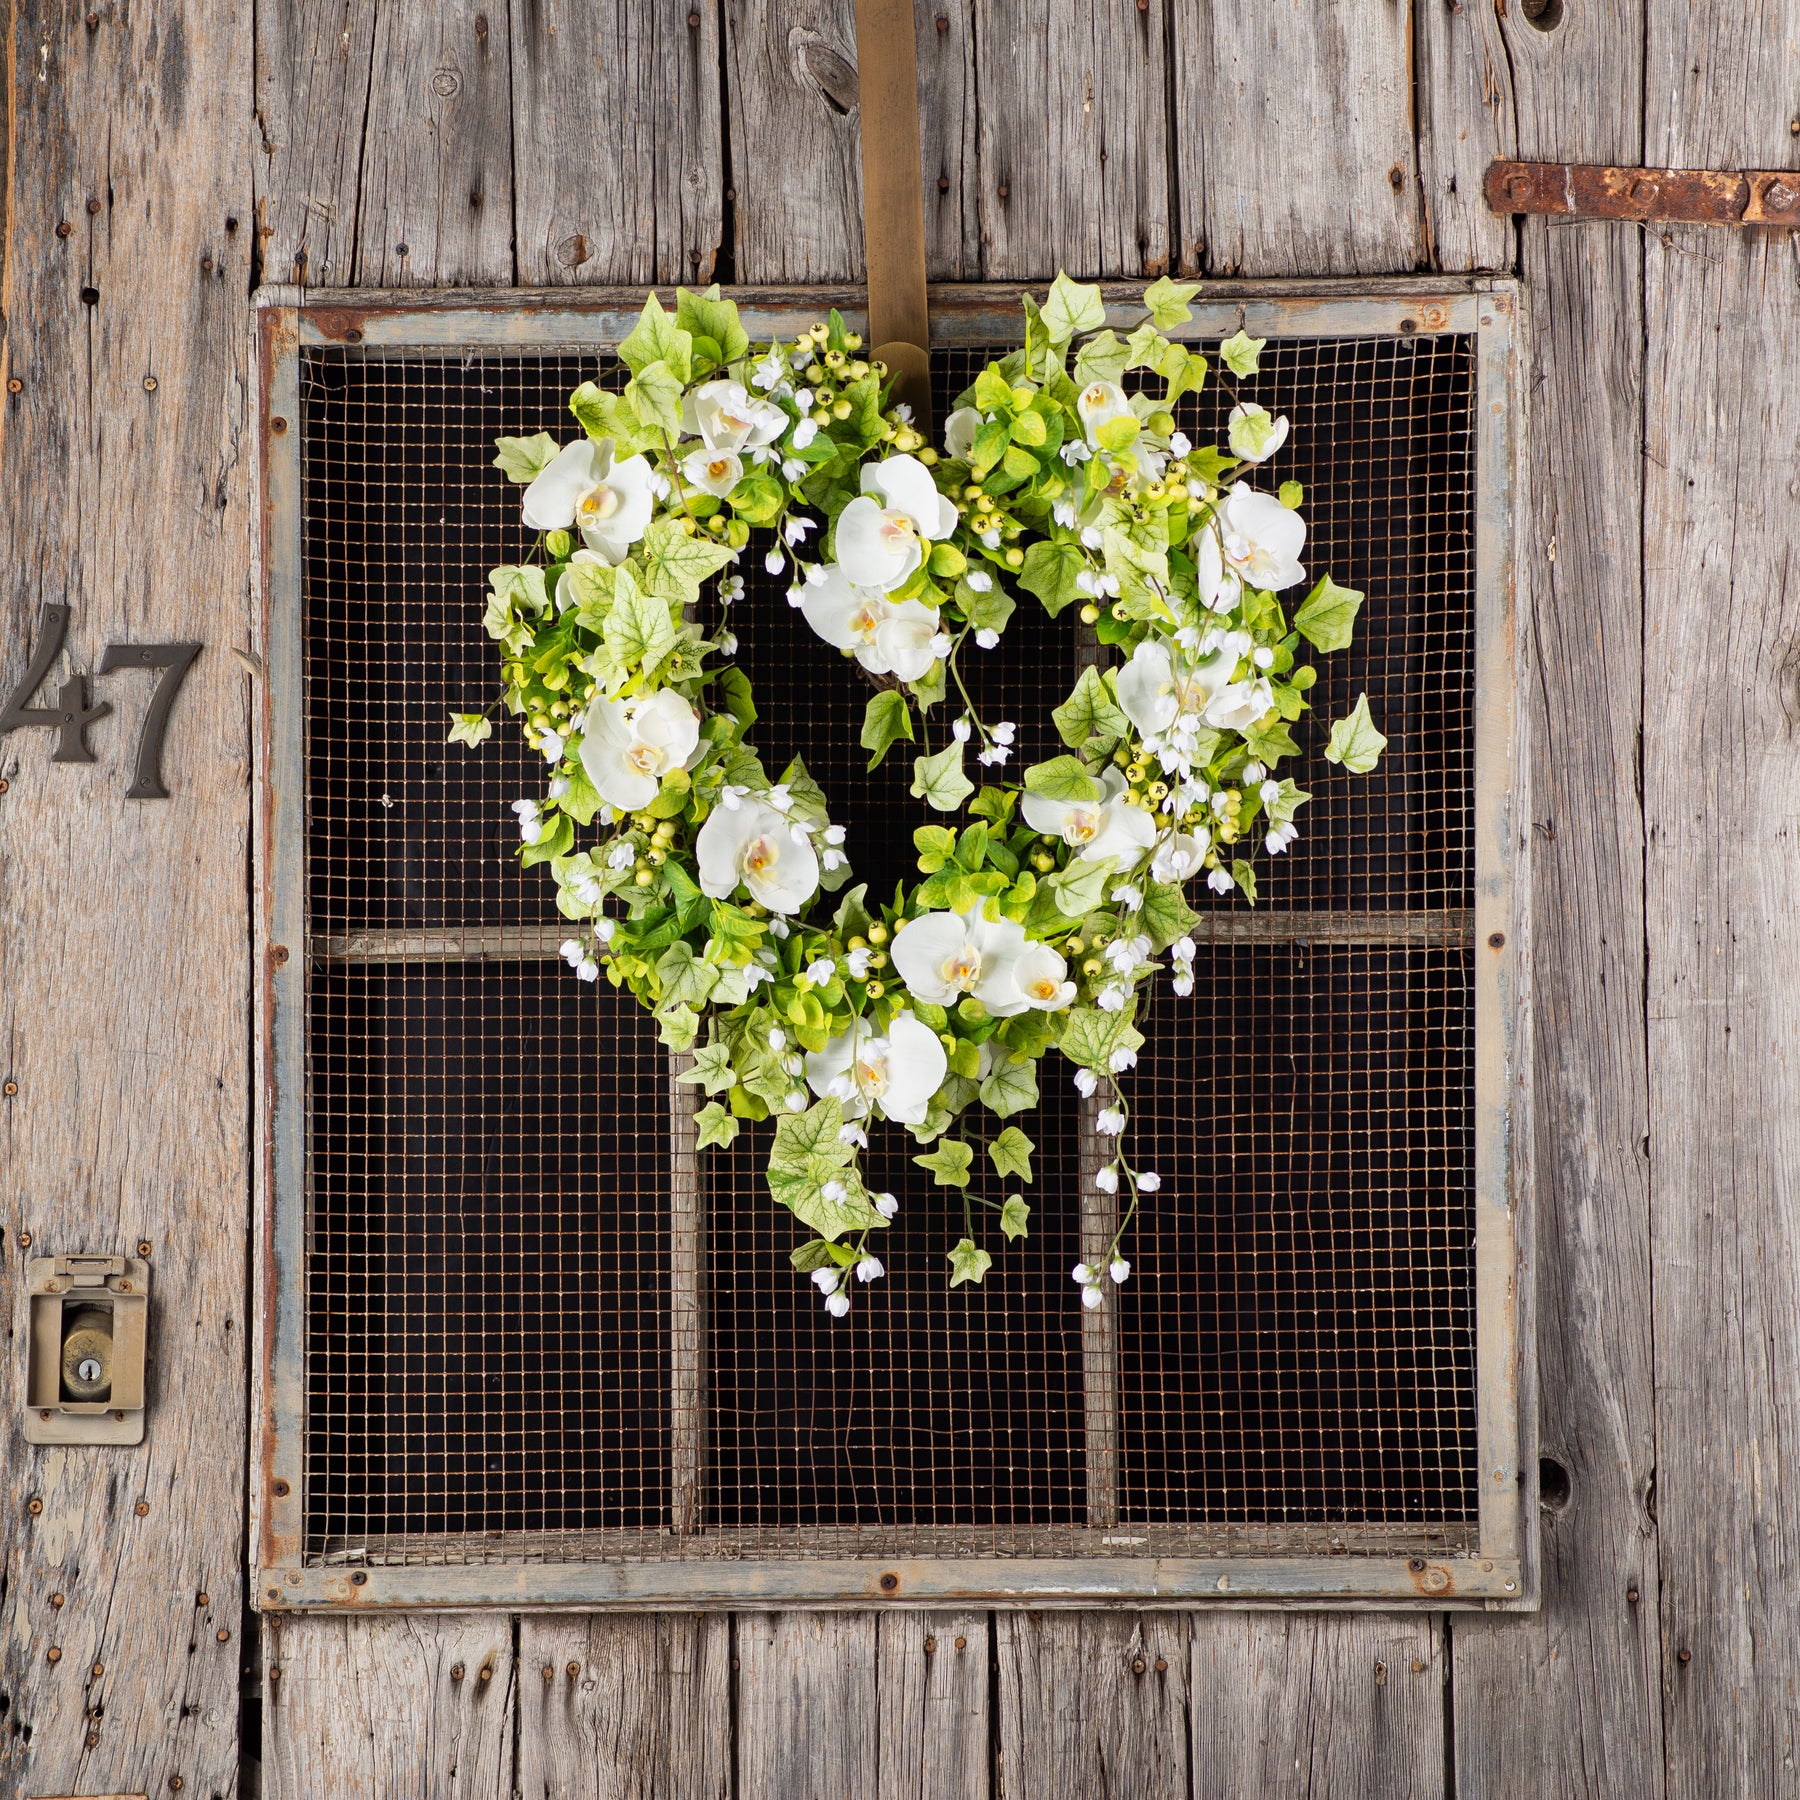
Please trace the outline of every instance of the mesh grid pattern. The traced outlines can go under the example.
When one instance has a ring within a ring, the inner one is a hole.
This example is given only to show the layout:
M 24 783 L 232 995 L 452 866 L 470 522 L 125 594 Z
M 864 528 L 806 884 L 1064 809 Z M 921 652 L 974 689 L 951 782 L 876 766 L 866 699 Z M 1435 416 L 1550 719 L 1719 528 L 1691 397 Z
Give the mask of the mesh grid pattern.
M 477 755 L 442 744 L 447 711 L 486 700 L 495 668 L 480 618 L 487 566 L 519 553 L 516 492 L 489 467 L 497 433 L 570 435 L 565 396 L 595 361 L 543 354 L 365 356 L 317 349 L 303 356 L 309 847 L 312 966 L 312 1139 L 307 1546 L 312 1557 L 415 1561 L 832 1553 L 999 1554 L 1241 1548 L 1442 1546 L 1474 1513 L 1471 960 L 1467 949 L 1274 941 L 1203 948 L 1193 1000 L 1155 999 L 1133 1091 L 1137 1156 L 1166 1182 L 1135 1228 L 1133 1280 L 1096 1325 L 1077 1308 L 1067 1268 L 1088 1249 L 1079 1207 L 1084 1129 L 1060 1058 L 1045 1059 L 1030 1240 L 1010 1246 L 979 1208 L 975 1234 L 996 1256 L 985 1287 L 946 1290 L 944 1248 L 962 1229 L 960 1195 L 933 1187 L 897 1127 L 874 1134 L 870 1175 L 904 1203 L 880 1250 L 890 1272 L 835 1326 L 786 1262 L 802 1233 L 762 1187 L 765 1126 L 701 1158 L 703 1275 L 674 1238 L 667 1063 L 635 1002 L 505 947 L 506 933 L 555 926 L 549 878 L 517 869 L 509 803 L 543 778 L 508 721 Z M 1472 889 L 1472 350 L 1465 338 L 1271 342 L 1249 394 L 1294 421 L 1276 476 L 1307 484 L 1308 567 L 1368 593 L 1354 649 L 1321 661 L 1315 718 L 1339 716 L 1365 688 L 1390 748 L 1374 777 L 1349 780 L 1311 756 L 1301 842 L 1262 872 L 1267 912 L 1414 912 L 1467 907 Z M 913 871 L 907 746 L 869 777 L 857 739 L 868 688 L 788 611 L 780 580 L 746 558 L 749 590 L 732 617 L 762 716 L 752 735 L 773 775 L 802 747 L 874 895 Z M 1022 764 L 1059 749 L 1050 720 L 1083 656 L 1073 610 L 1051 623 L 1026 596 L 998 653 L 965 655 L 983 715 L 1017 720 Z M 344 961 L 345 935 L 415 934 L 433 960 Z M 689 1286 L 704 1318 L 697 1359 L 672 1357 L 671 1292 Z M 1217 383 L 1182 409 L 1196 442 L 1219 434 L 1232 397 Z M 940 350 L 933 361 L 941 409 L 972 379 L 982 355 Z M 702 1372 L 688 1411 L 677 1392 L 687 1365 Z M 460 961 L 479 927 L 492 961 Z

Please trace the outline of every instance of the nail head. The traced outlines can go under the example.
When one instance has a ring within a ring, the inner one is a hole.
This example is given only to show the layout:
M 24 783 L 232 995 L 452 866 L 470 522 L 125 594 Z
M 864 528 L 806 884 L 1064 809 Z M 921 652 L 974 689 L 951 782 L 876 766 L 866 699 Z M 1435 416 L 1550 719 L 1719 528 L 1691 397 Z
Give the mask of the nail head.
M 150 1511 L 150 1506 L 147 1500 L 140 1500 L 135 1503 L 134 1510 L 137 1516 L 142 1517 L 147 1516 Z

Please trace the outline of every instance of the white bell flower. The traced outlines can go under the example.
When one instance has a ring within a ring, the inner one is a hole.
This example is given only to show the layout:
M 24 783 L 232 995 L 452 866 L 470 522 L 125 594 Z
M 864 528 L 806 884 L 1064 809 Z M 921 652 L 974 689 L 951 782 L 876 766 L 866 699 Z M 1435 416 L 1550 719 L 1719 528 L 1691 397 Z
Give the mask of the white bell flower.
M 1105 1108 L 1100 1111 L 1095 1120 L 1095 1129 L 1099 1134 L 1116 1136 L 1123 1132 L 1125 1124 L 1125 1114 L 1116 1108 Z
M 921 679 L 937 659 L 932 645 L 940 624 L 938 611 L 917 601 L 892 602 L 878 589 L 854 585 L 839 565 L 828 565 L 822 581 L 805 586 L 800 603 L 804 618 L 819 636 L 837 648 L 852 651 L 863 668 L 875 674 L 890 673 L 907 682 Z
M 846 1118 L 864 1118 L 875 1108 L 888 1119 L 907 1125 L 923 1122 L 932 1099 L 948 1073 L 947 1056 L 937 1034 L 906 1010 L 897 1013 L 883 1036 L 867 1020 L 857 1019 L 850 1030 L 829 1040 L 822 1050 L 807 1055 L 804 1074 L 815 1095 L 837 1094 Z
M 578 528 L 587 547 L 613 566 L 621 562 L 649 527 L 655 503 L 651 466 L 641 454 L 615 464 L 612 439 L 596 443 L 584 440 L 563 448 L 526 488 L 522 501 L 522 521 L 535 531 Z
M 1161 883 L 1181 885 L 1198 873 L 1211 846 L 1210 834 L 1203 828 L 1192 834 L 1173 833 L 1158 845 L 1152 860 L 1151 871 L 1153 879 Z
M 1078 985 L 1067 977 L 1066 960 L 1047 943 L 1031 942 L 1015 966 L 1014 975 L 1018 986 L 1032 1008 L 1049 1011 L 1061 1010 L 1075 999 Z
M 708 449 L 735 453 L 773 443 L 790 423 L 785 409 L 767 400 L 754 397 L 738 382 L 723 379 L 706 382 L 683 399 L 681 422 L 684 434 L 699 436 Z
M 1074 1085 L 1082 1096 L 1091 1098 L 1097 1090 L 1098 1081 L 1093 1071 L 1086 1068 L 1077 1068 L 1072 1078 Z
M 862 469 L 862 494 L 845 506 L 837 521 L 835 540 L 838 558 L 850 582 L 888 592 L 903 584 L 921 565 L 925 557 L 924 541 L 946 539 L 956 528 L 958 517 L 954 504 L 939 493 L 930 470 L 913 455 L 899 454 Z
M 598 695 L 587 712 L 579 755 L 583 768 L 603 800 L 624 811 L 639 811 L 655 800 L 663 776 L 676 767 L 684 767 L 699 745 L 699 717 L 689 702 L 673 690 L 663 689 L 647 699 L 616 701 Z
M 1289 434 L 1289 422 L 1285 415 L 1274 419 L 1266 409 L 1254 403 L 1246 402 L 1235 406 L 1229 415 L 1228 436 L 1232 453 L 1241 460 L 1253 464 L 1263 462 L 1281 448 Z
M 719 498 L 725 498 L 743 477 L 742 458 L 734 452 L 702 447 L 689 453 L 680 464 L 683 477 L 690 485 Z
M 1128 397 L 1117 383 L 1096 380 L 1084 387 L 1077 400 L 1077 409 L 1089 446 L 1098 447 L 1098 434 L 1101 427 L 1113 419 L 1134 417 Z
M 945 451 L 952 458 L 967 462 L 972 454 L 975 440 L 982 423 L 982 416 L 976 408 L 964 406 L 954 409 L 945 424 L 944 437 Z
M 718 809 L 709 815 L 696 837 L 695 848 L 701 889 L 712 898 L 727 898 L 741 882 L 755 900 L 776 914 L 796 914 L 818 889 L 819 863 L 809 838 L 771 806 L 750 799 L 734 810 Z
M 891 948 L 893 963 L 910 992 L 921 1001 L 952 1006 L 966 994 L 975 997 L 993 1017 L 1009 1017 L 1024 1012 L 1035 1003 L 1020 985 L 1017 972 L 1032 949 L 1021 925 L 1004 917 L 989 921 L 978 907 L 966 912 L 938 911 L 911 920 L 895 935 Z
M 1277 498 L 1239 484 L 1233 487 L 1220 509 L 1221 545 L 1226 563 L 1245 579 L 1259 588 L 1278 591 L 1304 581 L 1306 572 L 1298 560 L 1306 539 L 1306 524 L 1299 513 L 1281 505 Z
M 1156 827 L 1152 815 L 1144 809 L 1124 804 L 1122 797 L 1128 787 L 1123 772 L 1110 767 L 1100 775 L 1101 797 L 1095 801 L 1060 801 L 1029 791 L 1022 797 L 1025 820 L 1038 832 L 1058 836 L 1077 851 L 1076 861 L 1116 860 L 1121 872 L 1137 865 L 1156 839 Z

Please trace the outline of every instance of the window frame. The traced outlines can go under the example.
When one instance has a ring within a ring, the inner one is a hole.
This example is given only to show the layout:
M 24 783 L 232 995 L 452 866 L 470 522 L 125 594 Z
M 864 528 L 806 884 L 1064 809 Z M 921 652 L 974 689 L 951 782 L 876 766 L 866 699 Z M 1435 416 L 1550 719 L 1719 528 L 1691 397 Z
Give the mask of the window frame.
M 318 1565 L 304 1556 L 307 1168 L 306 840 L 300 360 L 305 348 L 359 346 L 365 351 L 607 349 L 635 324 L 645 290 L 443 293 L 265 289 L 258 295 L 259 477 L 258 639 L 255 904 L 258 1362 L 252 1495 L 253 1603 L 263 1610 L 500 1606 L 597 1608 L 984 1604 L 994 1606 L 1190 1606 L 1201 1604 L 1527 1608 L 1537 1605 L 1529 1327 L 1530 1178 L 1526 760 L 1514 553 L 1518 445 L 1523 440 L 1517 361 L 1520 288 L 1505 278 L 1208 284 L 1173 337 L 1213 341 L 1241 327 L 1264 338 L 1468 333 L 1475 341 L 1474 606 L 1475 1402 L 1480 1491 L 1474 1549 L 1418 1555 L 1231 1552 L 1197 1555 L 1160 1555 L 1157 1528 L 1131 1528 L 1143 1549 L 1099 1558 L 755 1556 L 678 1559 Z M 1004 346 L 1017 339 L 1017 287 L 961 284 L 931 290 L 933 345 Z M 704 1412 L 698 1286 L 685 1339 L 681 1299 L 672 1307 L 672 1490 L 688 1465 L 699 1479 Z M 754 338 L 793 335 L 832 304 L 859 325 L 866 297 L 860 289 L 733 289 Z M 675 1156 L 671 1254 L 698 1257 L 704 1231 L 674 1108 Z M 1128 329 L 1141 307 L 1141 286 L 1107 284 L 1108 324 Z

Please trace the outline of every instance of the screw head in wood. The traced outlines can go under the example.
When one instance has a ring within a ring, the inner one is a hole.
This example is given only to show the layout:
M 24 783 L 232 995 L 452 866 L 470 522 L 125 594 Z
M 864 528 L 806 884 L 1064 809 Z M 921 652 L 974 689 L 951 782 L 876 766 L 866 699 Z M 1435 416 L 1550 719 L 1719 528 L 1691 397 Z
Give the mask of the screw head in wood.
M 284 1479 L 277 1479 L 273 1485 L 273 1492 L 278 1497 L 287 1497 L 291 1491 L 290 1484 Z
M 1156 1660 L 1154 1665 L 1157 1672 L 1162 1673 L 1167 1671 L 1168 1665 L 1166 1659 L 1159 1656 Z
M 1488 942 L 1489 946 L 1496 949 L 1504 947 L 1506 935 L 1502 932 L 1495 932 L 1489 935 Z
M 352 1585 L 360 1587 L 366 1585 L 369 1577 L 365 1571 L 357 1570 L 351 1574 Z
M 461 1662 L 457 1662 L 450 1668 L 450 1677 L 453 1682 L 459 1682 L 464 1679 L 465 1669 Z
M 1684 1666 L 1690 1663 L 1692 1658 L 1692 1653 L 1690 1649 L 1684 1647 L 1678 1653 L 1678 1662 Z
M 220 1628 L 215 1634 L 217 1642 L 223 1644 L 229 1641 L 231 1634 L 228 1628 Z
M 580 1672 L 580 1662 L 571 1660 L 566 1666 L 565 1674 L 572 1681 L 578 1677 Z
M 925 1654 L 929 1655 L 935 1653 L 936 1647 L 936 1640 L 934 1636 L 927 1636 L 923 1642 L 923 1649 Z
M 0 1091 L 8 1098 L 15 1097 L 19 1091 L 17 1082 L 9 1079 L 0 1087 Z M 29 1235 L 21 1234 L 20 1241 L 22 1245 L 28 1245 L 30 1241 Z
M 493 1676 L 493 1669 L 491 1665 L 483 1664 L 478 1671 L 478 1682 L 487 1683 L 491 1681 Z
M 73 226 L 69 220 L 61 220 L 56 227 L 56 235 L 60 238 L 66 239 L 72 234 Z
M 101 210 L 101 203 L 98 198 L 90 198 L 86 203 L 86 209 L 90 216 L 98 214 Z
M 201 1607 L 206 1607 L 210 1602 L 209 1595 L 203 1591 L 196 1594 L 196 1604 Z
M 99 1737 L 97 1732 L 90 1731 L 87 1735 L 85 1741 L 87 1747 L 92 1748 L 97 1746 L 99 1742 Z
M 898 1591 L 900 1587 L 900 1577 L 895 1573 L 890 1571 L 881 1573 L 878 1584 L 883 1593 L 892 1594 Z
M 42 1498 L 34 1497 L 27 1501 L 27 1512 L 32 1516 L 41 1516 L 43 1509 Z
M 1144 1674 L 1147 1666 L 1145 1660 L 1139 1656 L 1133 1659 L 1131 1666 L 1134 1674 L 1140 1675 Z
M 269 423 L 271 432 L 276 435 L 284 434 L 288 428 L 288 421 L 285 417 L 277 415 L 271 417 Z
M 967 1643 L 966 1637 L 959 1635 L 955 1640 L 955 1647 L 959 1650 L 966 1649 Z
M 17 1238 L 21 1247 L 30 1247 L 33 1241 L 32 1233 L 22 1231 Z M 16 1093 L 16 1084 L 8 1084 L 10 1092 Z
M 147 1516 L 151 1509 L 147 1500 L 141 1499 L 134 1504 L 134 1511 L 137 1516 L 142 1517 Z
M 84 23 L 89 31 L 96 31 L 101 20 L 97 11 L 89 11 L 85 16 Z
M 158 380 L 154 375 L 144 376 L 143 385 L 145 392 L 155 392 L 158 387 Z
M 91 1677 L 98 1678 L 104 1674 L 104 1664 L 97 1662 L 91 1666 Z
M 9 393 L 16 395 L 23 391 L 24 385 L 22 378 L 14 376 L 8 379 L 7 386 Z
M 52 1646 L 47 1650 L 47 1659 L 52 1665 L 61 1661 L 63 1653 L 60 1647 Z

